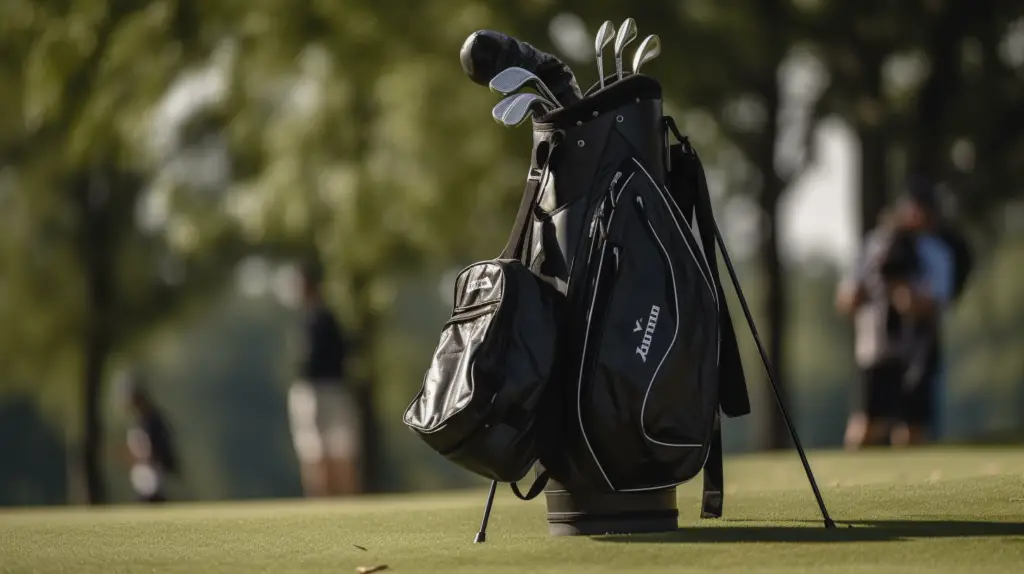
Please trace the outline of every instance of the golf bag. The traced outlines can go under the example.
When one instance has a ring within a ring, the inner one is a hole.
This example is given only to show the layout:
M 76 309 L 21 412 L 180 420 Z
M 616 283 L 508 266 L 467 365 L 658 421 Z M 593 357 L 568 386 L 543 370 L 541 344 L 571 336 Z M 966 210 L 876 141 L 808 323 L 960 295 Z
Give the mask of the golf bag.
M 654 78 L 634 74 L 534 117 L 531 164 L 524 194 L 506 247 L 498 258 L 468 266 L 456 279 L 453 315 L 444 328 L 421 389 L 405 412 L 404 423 L 441 455 L 469 470 L 494 480 L 484 520 L 485 527 L 497 481 L 510 483 L 516 495 L 526 500 L 539 495 L 548 483 L 549 516 L 580 514 L 557 509 L 559 493 L 589 495 L 668 492 L 704 471 L 703 517 L 721 516 L 723 490 L 721 416 L 741 417 L 751 410 L 736 337 L 719 276 L 717 255 L 720 250 L 766 365 L 767 361 L 713 215 L 704 169 L 697 154 L 670 117 L 663 116 L 661 86 Z M 537 477 L 526 495 L 515 486 L 536 463 Z M 810 471 L 794 431 L 794 438 L 810 478 Z
M 535 122 L 531 174 L 508 246 L 501 258 L 469 266 L 456 280 L 456 303 L 419 394 L 404 419 L 428 444 L 455 462 L 483 476 L 510 483 L 523 477 L 538 458 L 550 476 L 570 488 L 613 491 L 639 491 L 673 487 L 696 476 L 709 463 L 708 478 L 721 477 L 721 443 L 718 410 L 735 417 L 750 412 L 736 341 L 718 273 L 713 220 L 703 168 L 694 150 L 662 114 L 660 84 L 647 76 L 632 76 L 588 99 Z M 709 481 L 709 514 L 720 513 L 721 479 Z
M 714 237 L 715 228 L 702 165 L 694 150 L 662 113 L 660 84 L 647 76 L 630 76 L 576 105 L 537 120 L 534 126 L 534 169 L 549 171 L 530 216 L 526 255 L 531 272 L 553 281 L 566 298 L 561 352 L 566 359 L 553 384 L 560 390 L 555 431 L 539 456 L 546 473 L 570 490 L 625 492 L 670 488 L 693 478 L 705 467 L 706 515 L 721 513 L 721 446 L 719 412 L 738 417 L 749 412 L 747 392 L 729 313 L 719 279 Z

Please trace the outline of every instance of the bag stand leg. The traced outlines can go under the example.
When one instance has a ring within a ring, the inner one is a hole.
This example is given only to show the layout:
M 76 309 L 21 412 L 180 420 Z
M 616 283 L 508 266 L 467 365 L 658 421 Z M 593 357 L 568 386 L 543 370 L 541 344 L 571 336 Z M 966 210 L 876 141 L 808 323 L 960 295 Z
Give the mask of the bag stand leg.
M 724 241 L 716 224 L 713 231 L 724 261 L 759 353 L 768 379 L 772 387 L 777 403 L 799 456 L 820 510 L 826 528 L 836 528 L 835 523 L 829 514 L 797 432 L 791 420 L 788 410 L 782 400 L 780 390 L 773 374 L 768 357 L 763 345 L 739 282 L 738 277 L 727 251 Z
M 496 492 L 497 485 L 497 481 L 492 480 L 485 506 L 484 513 L 480 529 L 476 536 L 475 535 L 474 543 L 482 543 L 486 541 L 486 531 L 492 507 Z

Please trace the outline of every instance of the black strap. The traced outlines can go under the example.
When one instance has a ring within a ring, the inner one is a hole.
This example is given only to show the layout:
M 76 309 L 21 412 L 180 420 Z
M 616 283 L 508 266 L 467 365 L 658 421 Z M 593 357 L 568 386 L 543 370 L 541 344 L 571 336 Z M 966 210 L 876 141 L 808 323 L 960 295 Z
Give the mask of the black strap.
M 516 218 L 507 243 L 500 255 L 499 259 L 521 259 L 524 247 L 528 220 L 541 188 L 541 177 L 531 174 L 527 181 Z
M 680 207 L 684 212 L 684 217 L 696 217 L 700 232 L 702 245 L 714 282 L 720 307 L 721 341 L 719 363 L 719 387 L 722 412 L 728 417 L 739 417 L 750 413 L 750 402 L 737 339 L 718 269 L 717 247 L 714 236 L 716 227 L 705 171 L 698 156 L 689 144 L 688 140 L 679 133 L 671 117 L 666 117 L 666 124 L 680 143 L 671 146 L 670 154 L 673 171 L 671 175 Z M 693 190 L 693 193 L 681 193 L 685 190 Z M 685 181 L 688 177 L 694 180 Z
M 751 411 L 748 391 L 736 334 L 720 277 L 715 238 L 716 225 L 711 205 L 710 195 L 704 171 L 694 151 L 693 158 L 698 162 L 697 174 L 698 178 L 696 208 L 697 218 L 701 231 L 705 252 L 711 254 L 711 270 L 717 289 L 720 309 L 721 341 L 719 361 L 719 388 L 721 408 L 725 416 L 736 417 L 748 415 Z
M 501 259 L 523 259 L 526 243 L 526 238 L 530 229 L 529 218 L 548 178 L 550 163 L 551 158 L 558 143 L 558 138 L 553 138 L 547 142 L 546 154 L 541 158 L 537 158 L 537 167 L 531 168 L 513 227 L 505 247 L 499 257 Z
M 701 513 L 701 518 L 721 518 L 723 511 L 724 494 L 723 496 L 724 480 L 722 439 L 720 418 L 716 414 L 712 440 L 703 471 L 703 495 Z
M 516 483 L 510 483 L 511 491 L 521 500 L 528 501 L 534 499 L 543 491 L 549 480 L 549 473 L 545 470 L 539 474 L 525 496 L 524 496 Z
M 699 157 L 690 145 L 688 139 L 681 135 L 672 117 L 665 117 L 665 125 L 679 143 L 670 146 L 669 155 L 670 176 L 676 198 L 685 218 L 696 218 L 700 231 L 700 238 L 717 293 L 719 303 L 721 331 L 718 381 L 720 413 L 716 412 L 709 452 L 703 468 L 703 492 L 701 514 L 702 518 L 718 518 L 722 516 L 724 501 L 724 478 L 721 415 L 736 417 L 750 414 L 749 397 L 736 335 L 720 278 L 715 235 L 717 229 L 705 173 Z

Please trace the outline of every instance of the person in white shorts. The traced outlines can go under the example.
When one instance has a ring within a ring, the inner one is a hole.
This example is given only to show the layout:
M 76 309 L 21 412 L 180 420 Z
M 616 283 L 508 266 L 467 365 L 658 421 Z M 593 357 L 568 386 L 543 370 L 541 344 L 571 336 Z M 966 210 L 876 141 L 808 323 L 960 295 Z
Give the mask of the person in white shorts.
M 323 301 L 320 288 L 320 274 L 311 266 L 302 271 L 304 313 L 303 346 L 299 368 L 300 376 L 291 386 L 288 395 L 288 405 L 295 450 L 301 466 L 302 481 L 306 495 L 312 497 L 356 494 L 361 490 L 359 466 L 360 458 L 360 413 L 350 390 L 346 387 L 345 366 L 347 343 L 336 318 Z

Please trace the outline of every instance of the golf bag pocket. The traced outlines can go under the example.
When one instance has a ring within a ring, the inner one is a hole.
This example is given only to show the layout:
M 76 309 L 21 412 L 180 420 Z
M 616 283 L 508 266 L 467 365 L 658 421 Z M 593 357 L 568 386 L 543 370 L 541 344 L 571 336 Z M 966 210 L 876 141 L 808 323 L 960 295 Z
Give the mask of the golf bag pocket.
M 574 400 L 584 446 L 584 468 L 595 486 L 618 491 L 669 487 L 694 477 L 703 466 L 717 405 L 718 310 L 715 287 L 696 240 L 671 198 L 638 160 L 631 158 L 618 169 L 608 192 L 596 208 L 585 273 L 574 316 L 584 320 L 576 331 L 580 353 L 573 382 L 577 392 Z
M 456 279 L 454 308 L 450 319 L 444 326 L 420 391 L 404 413 L 404 422 L 432 448 L 453 462 L 481 476 L 505 482 L 513 482 L 524 477 L 538 457 L 537 428 L 541 400 L 553 370 L 558 339 L 558 307 L 562 295 L 527 269 L 518 259 L 498 259 L 474 264 L 463 270 Z

